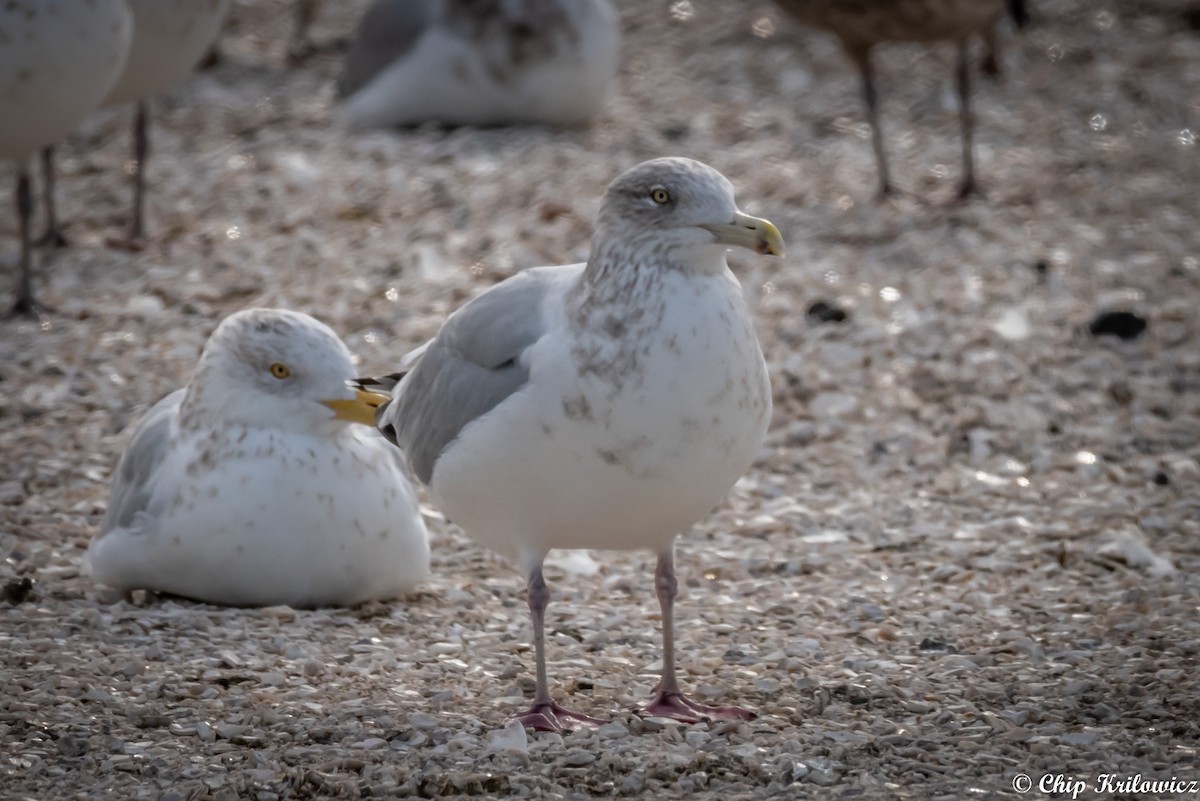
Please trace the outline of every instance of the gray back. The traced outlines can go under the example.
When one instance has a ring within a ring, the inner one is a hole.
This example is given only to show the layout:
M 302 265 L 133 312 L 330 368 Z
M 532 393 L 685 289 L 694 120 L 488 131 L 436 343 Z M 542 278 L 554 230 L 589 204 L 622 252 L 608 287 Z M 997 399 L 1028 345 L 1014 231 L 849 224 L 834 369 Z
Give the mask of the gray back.
M 352 40 L 338 85 L 338 96 L 343 98 L 352 95 L 372 80 L 387 67 L 407 54 L 431 22 L 435 0 L 375 0 L 362 17 Z
M 467 424 L 490 411 L 528 382 L 529 373 L 521 358 L 524 351 L 542 337 L 547 327 L 542 311 L 544 299 L 551 293 L 564 291 L 582 271 L 583 265 L 528 269 L 483 292 L 451 315 L 399 386 L 394 399 L 379 412 L 379 428 L 406 452 L 411 467 L 421 481 L 428 485 L 438 458 Z
M 132 527 L 138 512 L 148 512 L 154 489 L 153 477 L 169 450 L 173 423 L 185 393 L 181 388 L 160 400 L 141 420 L 129 445 L 121 456 L 115 472 L 107 510 L 101 528 L 101 536 L 114 529 Z

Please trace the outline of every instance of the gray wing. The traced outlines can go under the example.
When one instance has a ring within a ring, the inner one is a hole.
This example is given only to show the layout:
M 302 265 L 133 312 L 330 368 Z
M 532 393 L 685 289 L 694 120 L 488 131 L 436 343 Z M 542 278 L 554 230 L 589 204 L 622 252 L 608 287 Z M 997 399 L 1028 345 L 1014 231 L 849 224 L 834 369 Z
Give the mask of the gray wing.
M 550 293 L 561 292 L 581 273 L 583 265 L 528 269 L 485 291 L 451 315 L 398 386 L 392 401 L 382 408 L 378 416 L 379 428 L 406 452 L 411 467 L 421 481 L 429 484 L 437 459 L 467 424 L 492 410 L 528 382 L 529 371 L 521 359 L 523 353 L 543 336 L 547 325 L 542 312 L 543 302 Z
M 151 408 L 139 423 L 131 441 L 119 460 L 114 476 L 108 507 L 101 528 L 100 537 L 114 529 L 132 527 L 138 512 L 147 512 L 153 495 L 154 484 L 152 479 L 168 453 L 173 425 L 185 391 L 180 389 L 164 398 Z
M 338 96 L 344 98 L 354 94 L 390 65 L 407 54 L 429 25 L 433 12 L 434 0 L 375 0 L 361 18 L 350 46 L 338 85 Z

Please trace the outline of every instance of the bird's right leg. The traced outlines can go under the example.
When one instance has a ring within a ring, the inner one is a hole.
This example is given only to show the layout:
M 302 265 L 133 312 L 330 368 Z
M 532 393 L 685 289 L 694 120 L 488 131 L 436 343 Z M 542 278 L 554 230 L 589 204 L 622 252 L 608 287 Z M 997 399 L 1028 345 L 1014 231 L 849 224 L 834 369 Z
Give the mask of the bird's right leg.
M 958 193 L 961 200 L 981 193 L 975 178 L 973 154 L 973 122 L 970 103 L 970 73 L 968 40 L 964 38 L 958 44 L 956 71 L 956 81 L 959 98 L 959 109 L 962 141 L 963 161 L 963 172 Z
M 49 248 L 59 248 L 66 247 L 69 243 L 58 223 L 55 198 L 56 193 L 55 146 L 48 146 L 42 150 L 41 157 L 43 180 L 43 203 L 45 211 L 46 226 L 42 234 L 36 241 L 36 245 Z
M 862 88 L 868 119 L 871 129 L 872 143 L 876 159 L 879 179 L 878 197 L 882 199 L 894 194 L 895 190 L 890 181 L 887 159 L 879 118 L 878 98 L 870 55 L 870 46 L 845 44 L 846 51 L 859 70 L 862 82 Z
M 532 706 L 516 718 L 524 725 L 540 731 L 567 731 L 571 730 L 570 721 L 574 721 L 587 725 L 603 725 L 606 721 L 568 710 L 553 701 L 549 692 L 545 653 L 544 621 L 546 609 L 550 599 L 550 593 L 543 576 L 540 560 L 535 569 L 530 572 L 527 584 L 527 598 L 532 618 L 536 663 L 536 690 Z
M 133 125 L 133 159 L 131 165 L 131 178 L 133 197 L 128 233 L 124 238 L 113 238 L 108 241 L 109 247 L 134 252 L 142 250 L 145 246 L 144 204 L 145 188 L 145 172 L 150 151 L 149 114 L 148 101 L 141 100 L 136 103 Z
M 14 302 L 6 317 L 34 317 L 45 308 L 38 303 L 34 297 L 32 285 L 32 245 L 30 232 L 33 210 L 33 201 L 30 174 L 26 163 L 22 162 L 17 169 L 16 204 L 18 214 L 20 245 L 19 277 Z

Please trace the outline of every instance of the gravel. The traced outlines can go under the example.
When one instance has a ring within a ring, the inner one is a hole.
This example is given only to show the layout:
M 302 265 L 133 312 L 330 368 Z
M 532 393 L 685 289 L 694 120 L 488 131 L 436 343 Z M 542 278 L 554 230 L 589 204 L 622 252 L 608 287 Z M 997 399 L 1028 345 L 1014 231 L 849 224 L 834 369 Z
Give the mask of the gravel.
M 977 82 L 977 159 L 985 200 L 954 203 L 959 154 L 949 47 L 890 46 L 879 51 L 884 132 L 903 197 L 880 207 L 855 75 L 832 40 L 789 23 L 770 3 L 622 2 L 626 62 L 606 115 L 588 131 L 435 129 L 345 137 L 329 125 L 335 47 L 298 69 L 283 71 L 289 3 L 241 1 L 221 45 L 223 62 L 156 104 L 149 214 L 152 247 L 134 256 L 104 248 L 125 214 L 128 109 L 100 111 L 63 149 L 60 210 L 75 245 L 39 269 L 41 296 L 58 309 L 46 322 L 0 321 L 0 798 L 259 799 L 479 796 L 739 799 L 813 795 L 870 798 L 1017 798 L 1021 778 L 1063 777 L 1100 788 L 1100 774 L 1200 781 L 1200 583 L 1200 212 L 1199 35 L 1182 2 L 1038 2 L 1033 27 L 1007 47 L 1003 82 Z M 790 246 L 787 260 L 732 257 L 755 309 L 773 380 L 777 413 L 765 448 L 727 503 L 680 541 L 679 650 L 682 678 L 703 700 L 755 707 L 758 720 L 684 726 L 631 713 L 653 690 L 660 651 L 648 553 L 599 553 L 552 562 L 548 658 L 558 696 L 611 724 L 565 735 L 527 733 L 506 723 L 532 691 L 530 633 L 518 572 L 426 508 L 435 544 L 434 577 L 413 597 L 346 610 L 224 609 L 136 592 L 129 599 L 93 587 L 78 565 L 103 512 L 110 473 L 138 415 L 184 380 L 204 340 L 224 315 L 250 305 L 284 305 L 318 315 L 343 335 L 367 374 L 390 367 L 468 296 L 521 268 L 583 258 L 602 187 L 634 162 L 669 153 L 704 159 L 735 180 L 743 209 L 778 223 Z M 327 43 L 349 33 L 362 2 L 327 5 L 313 35 Z M 1138 337 L 1091 336 L 1089 321 L 1118 309 L 1148 321 Z M 0 262 L 15 265 L 15 220 L 0 217 Z M 836 323 L 804 312 L 818 302 L 845 315 Z

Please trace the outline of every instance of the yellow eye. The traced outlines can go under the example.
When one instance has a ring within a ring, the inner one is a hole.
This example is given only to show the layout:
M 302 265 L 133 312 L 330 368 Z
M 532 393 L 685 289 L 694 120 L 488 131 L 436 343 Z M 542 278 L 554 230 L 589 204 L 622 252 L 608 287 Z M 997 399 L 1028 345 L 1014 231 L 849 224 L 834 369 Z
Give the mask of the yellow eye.
M 270 365 L 269 370 L 272 376 L 280 380 L 287 378 L 291 375 L 291 370 L 284 364 L 276 362 Z
M 659 205 L 664 205 L 671 201 L 670 193 L 664 187 L 656 187 L 651 190 L 650 195 L 652 201 Z

